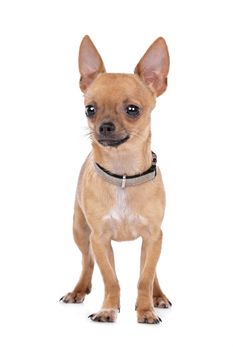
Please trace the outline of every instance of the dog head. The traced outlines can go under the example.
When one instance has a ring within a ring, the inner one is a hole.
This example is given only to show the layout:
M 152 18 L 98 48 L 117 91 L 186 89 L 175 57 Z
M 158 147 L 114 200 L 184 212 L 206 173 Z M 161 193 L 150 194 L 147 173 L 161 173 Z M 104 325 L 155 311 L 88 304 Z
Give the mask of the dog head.
M 118 74 L 106 73 L 103 61 L 100 55 L 89 37 L 85 36 L 81 42 L 79 54 L 80 88 L 84 92 L 85 104 L 85 110 L 92 136 L 92 142 L 101 147 L 119 147 L 132 142 L 139 142 L 146 139 L 150 136 L 150 114 L 155 105 L 155 99 L 165 91 L 167 86 L 167 78 L 169 67 L 169 56 L 167 46 L 163 38 L 158 38 L 149 48 L 137 65 L 133 74 Z

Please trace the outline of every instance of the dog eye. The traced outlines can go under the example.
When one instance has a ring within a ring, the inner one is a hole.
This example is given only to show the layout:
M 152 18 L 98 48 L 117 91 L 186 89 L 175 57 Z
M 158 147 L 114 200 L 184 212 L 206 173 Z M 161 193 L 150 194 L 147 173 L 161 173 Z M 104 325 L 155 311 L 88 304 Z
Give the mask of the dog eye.
M 140 112 L 140 110 L 138 106 L 134 105 L 130 104 L 132 105 L 128 105 L 126 108 L 126 111 L 127 115 L 131 117 L 135 117 L 139 116 Z
M 92 105 L 87 105 L 85 108 L 85 113 L 88 118 L 89 118 L 93 117 L 96 113 L 96 108 Z

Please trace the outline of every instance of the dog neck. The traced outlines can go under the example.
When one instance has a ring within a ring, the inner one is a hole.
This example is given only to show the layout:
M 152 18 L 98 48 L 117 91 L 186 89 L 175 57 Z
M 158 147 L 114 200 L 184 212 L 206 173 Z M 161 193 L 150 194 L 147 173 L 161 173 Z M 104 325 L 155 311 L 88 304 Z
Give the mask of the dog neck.
M 108 147 L 104 148 L 93 142 L 93 155 L 94 161 L 100 165 L 105 169 L 115 174 L 121 175 L 125 175 L 129 176 L 145 172 L 151 165 L 152 160 L 151 147 L 150 136 L 145 140 L 141 141 L 129 146 L 127 142 L 119 147 Z

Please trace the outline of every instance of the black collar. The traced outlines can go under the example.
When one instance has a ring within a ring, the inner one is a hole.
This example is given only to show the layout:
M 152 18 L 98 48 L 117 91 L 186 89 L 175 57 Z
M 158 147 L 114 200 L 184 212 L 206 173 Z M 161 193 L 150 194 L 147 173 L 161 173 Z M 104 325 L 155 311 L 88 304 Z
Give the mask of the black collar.
M 147 170 L 145 172 L 130 176 L 122 175 L 115 174 L 107 170 L 101 166 L 97 163 L 95 163 L 95 168 L 98 174 L 102 176 L 105 180 L 111 183 L 119 186 L 123 188 L 127 186 L 132 186 L 146 182 L 152 180 L 156 175 L 156 168 L 157 158 L 156 154 L 152 151 L 152 156 L 153 158 L 151 167 Z

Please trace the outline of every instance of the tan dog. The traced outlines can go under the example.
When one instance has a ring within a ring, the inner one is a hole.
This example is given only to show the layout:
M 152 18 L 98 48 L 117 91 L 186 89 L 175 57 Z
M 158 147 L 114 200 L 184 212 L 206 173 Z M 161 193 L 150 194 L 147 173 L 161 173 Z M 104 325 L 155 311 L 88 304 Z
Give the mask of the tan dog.
M 141 264 L 136 307 L 139 322 L 153 324 L 161 321 L 154 311 L 154 306 L 166 308 L 172 305 L 161 290 L 156 274 L 156 265 L 160 255 L 162 240 L 161 224 L 163 219 L 165 206 L 165 194 L 160 171 L 156 166 L 156 157 L 151 151 L 151 141 L 150 114 L 155 105 L 155 98 L 165 91 L 167 84 L 167 78 L 169 67 L 169 56 L 167 47 L 163 38 L 158 38 L 149 48 L 136 67 L 135 74 L 112 74 L 106 73 L 102 59 L 89 37 L 85 36 L 81 44 L 79 53 L 80 87 L 85 97 L 86 114 L 91 132 L 91 136 L 93 149 L 82 168 L 79 179 L 77 190 L 74 212 L 73 232 L 75 241 L 82 253 L 82 271 L 80 279 L 73 291 L 60 299 L 67 303 L 81 303 L 91 290 L 91 282 L 94 264 L 94 257 L 102 274 L 105 286 L 105 295 L 102 307 L 100 311 L 89 316 L 93 321 L 111 322 L 115 321 L 120 307 L 120 289 L 115 270 L 111 240 L 119 241 L 132 240 L 142 236 Z

